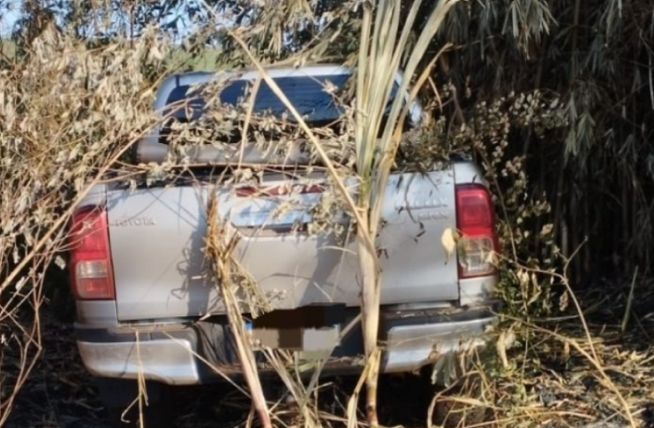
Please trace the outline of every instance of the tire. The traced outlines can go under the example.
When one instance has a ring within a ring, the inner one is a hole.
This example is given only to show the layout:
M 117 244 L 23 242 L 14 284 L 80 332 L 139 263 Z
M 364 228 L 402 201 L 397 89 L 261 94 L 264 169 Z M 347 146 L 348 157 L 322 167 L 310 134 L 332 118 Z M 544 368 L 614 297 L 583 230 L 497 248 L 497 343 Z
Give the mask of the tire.
M 476 376 L 462 379 L 458 384 L 453 387 L 445 394 L 437 398 L 434 408 L 433 421 L 437 426 L 441 426 L 447 428 L 473 426 L 487 422 L 488 413 L 487 408 L 482 406 L 475 406 L 472 404 L 459 401 L 456 397 L 475 399 L 480 399 L 483 385 L 480 378 Z
M 113 428 L 121 428 L 140 427 L 139 421 L 142 416 L 145 428 L 174 427 L 172 420 L 174 416 L 168 405 L 168 388 L 163 384 L 156 382 L 146 382 L 147 401 L 142 397 L 143 411 L 140 415 L 138 401 L 134 402 L 139 396 L 139 387 L 137 381 L 132 380 L 97 378 L 96 383 L 99 393 L 99 397 L 107 412 L 109 426 Z
M 493 402 L 495 400 L 493 382 L 481 374 L 478 370 L 488 373 L 490 369 L 497 364 L 497 356 L 493 348 L 484 347 L 471 354 L 449 354 L 439 361 L 438 367 L 430 367 L 425 373 L 431 382 L 434 394 L 432 423 L 445 428 L 464 427 L 487 423 L 494 418 L 492 408 L 485 405 L 474 405 L 472 400 L 481 403 Z M 437 393 L 447 388 L 447 392 Z M 463 402 L 466 398 L 469 402 Z M 489 380 L 491 385 L 486 384 Z

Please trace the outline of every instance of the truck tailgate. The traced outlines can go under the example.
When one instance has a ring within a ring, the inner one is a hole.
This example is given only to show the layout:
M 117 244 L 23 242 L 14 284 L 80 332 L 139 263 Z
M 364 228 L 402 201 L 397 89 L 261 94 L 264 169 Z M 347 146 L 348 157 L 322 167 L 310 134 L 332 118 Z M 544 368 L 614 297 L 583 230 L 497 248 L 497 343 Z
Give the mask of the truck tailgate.
M 238 229 L 242 237 L 234 255 L 254 278 L 276 308 L 289 309 L 316 303 L 338 302 L 351 306 L 361 305 L 355 242 L 350 238 L 343 249 L 335 234 L 311 235 L 290 230 L 289 224 L 311 222 L 310 208 L 319 202 L 320 192 L 303 193 L 292 196 L 236 196 L 233 186 L 194 185 L 130 190 L 111 190 L 106 194 L 118 316 L 121 321 L 199 316 L 224 313 L 219 291 L 209 278 L 203 249 L 207 225 L 206 214 L 209 192 L 217 192 L 219 215 Z M 383 269 L 382 304 L 416 302 L 454 301 L 459 298 L 456 260 L 447 256 L 440 240 L 444 229 L 456 227 L 454 172 L 449 169 L 424 175 L 400 174 L 391 176 L 386 190 L 383 213 L 384 225 L 377 240 Z M 291 198 L 295 201 L 291 209 L 282 209 L 277 217 L 270 214 Z

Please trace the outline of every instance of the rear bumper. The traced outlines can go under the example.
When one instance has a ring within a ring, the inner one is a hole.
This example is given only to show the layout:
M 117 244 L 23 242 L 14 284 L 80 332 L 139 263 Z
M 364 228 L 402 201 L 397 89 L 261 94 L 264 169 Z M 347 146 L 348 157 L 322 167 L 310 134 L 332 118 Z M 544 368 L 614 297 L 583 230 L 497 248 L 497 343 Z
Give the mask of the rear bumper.
M 496 323 L 497 318 L 489 312 L 479 311 L 474 311 L 469 313 L 464 312 L 449 320 L 445 317 L 427 315 L 422 317 L 410 318 L 385 316 L 384 323 L 387 327 L 386 334 L 385 350 L 382 364 L 383 372 L 388 373 L 413 372 L 452 353 L 469 350 L 473 348 L 485 345 L 489 338 L 488 328 Z
M 134 379 L 140 376 L 172 385 L 188 385 L 205 383 L 220 380 L 221 376 L 240 377 L 240 372 L 237 358 L 232 346 L 228 327 L 220 323 L 204 323 L 189 325 L 163 325 L 135 328 L 98 328 L 79 324 L 75 326 L 79 352 L 86 368 L 94 375 L 104 377 Z M 448 313 L 437 310 L 383 312 L 381 322 L 381 340 L 384 350 L 381 370 L 386 373 L 395 373 L 415 371 L 455 352 L 483 345 L 489 339 L 488 328 L 497 321 L 490 308 L 477 308 Z M 330 375 L 356 373 L 360 371 L 363 351 L 360 326 L 357 322 L 333 353 L 323 370 L 323 374 Z M 261 364 L 260 369 L 263 374 L 268 373 L 263 356 L 259 355 Z

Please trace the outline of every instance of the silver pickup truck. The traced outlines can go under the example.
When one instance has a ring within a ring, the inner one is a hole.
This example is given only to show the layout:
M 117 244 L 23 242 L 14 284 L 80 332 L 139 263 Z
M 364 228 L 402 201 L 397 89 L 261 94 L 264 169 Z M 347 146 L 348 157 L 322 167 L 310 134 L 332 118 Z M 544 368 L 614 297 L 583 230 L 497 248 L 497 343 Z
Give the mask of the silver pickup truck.
M 231 223 L 241 236 L 236 256 L 264 293 L 274 296 L 275 311 L 297 325 L 278 327 L 299 330 L 317 326 L 305 314 L 330 312 L 318 327 L 340 327 L 339 340 L 322 372 L 327 375 L 359 373 L 363 347 L 358 317 L 361 303 L 355 242 L 337 242 L 333 234 L 309 234 L 290 226 L 311 221 L 311 207 L 320 202 L 321 186 L 289 195 L 253 191 L 237 184 L 221 184 L 195 176 L 193 180 L 181 178 L 175 182 L 130 188 L 123 183 L 96 185 L 78 206 L 71 224 L 71 285 L 77 305 L 76 338 L 81 359 L 90 373 L 99 379 L 101 395 L 109 409 L 127 405 L 133 398 L 124 392 L 139 379 L 145 379 L 151 388 L 163 385 L 190 385 L 222 380 L 218 373 L 239 376 L 239 364 L 218 288 L 206 277 L 203 248 L 207 227 L 207 204 L 210 192 L 216 192 L 221 220 Z M 487 326 L 494 322 L 492 293 L 497 281 L 497 272 L 487 256 L 487 248 L 498 248 L 491 197 L 478 167 L 466 159 L 456 159 L 426 174 L 400 172 L 391 175 L 384 198 L 383 227 L 377 239 L 383 271 L 380 341 L 384 349 L 382 368 L 385 373 L 416 371 L 457 350 L 463 341 L 483 340 Z M 352 73 L 342 66 L 322 65 L 296 68 L 271 68 L 268 72 L 295 106 L 311 121 L 338 115 L 322 86 L 327 81 L 341 85 Z M 169 76 L 158 88 L 154 108 L 161 111 L 190 95 L 190 88 L 209 81 L 215 73 L 193 72 Z M 136 146 L 135 162 L 156 162 L 164 160 L 168 149 L 163 125 Z M 222 103 L 237 102 L 246 83 L 256 78 L 257 72 L 238 73 L 220 95 Z M 281 167 L 262 174 L 260 188 L 273 188 L 295 182 L 294 175 Z M 285 107 L 263 82 L 253 108 L 282 113 Z M 446 252 L 441 239 L 447 228 L 460 231 L 465 251 L 453 254 Z M 194 162 L 225 160 L 225 155 L 212 145 L 194 152 Z M 418 127 L 424 111 L 416 100 L 410 107 L 410 122 Z M 296 208 L 272 218 L 269 214 L 293 196 Z M 245 154 L 249 162 L 262 161 L 262 154 L 253 148 Z M 152 405 L 159 393 L 151 392 L 148 400 Z M 262 358 L 261 372 L 267 370 Z

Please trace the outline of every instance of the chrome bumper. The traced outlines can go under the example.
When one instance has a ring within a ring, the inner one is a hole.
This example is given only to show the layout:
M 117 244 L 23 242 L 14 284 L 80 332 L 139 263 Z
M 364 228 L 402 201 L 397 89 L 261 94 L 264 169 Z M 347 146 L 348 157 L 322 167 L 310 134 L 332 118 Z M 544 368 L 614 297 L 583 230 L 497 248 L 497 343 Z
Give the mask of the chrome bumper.
M 76 325 L 78 349 L 85 367 L 94 375 L 102 377 L 134 379 L 141 377 L 173 385 L 189 385 L 209 382 L 217 378 L 216 371 L 208 368 L 197 330 L 190 327 L 157 327 L 149 331 L 137 333 L 133 330 L 122 328 L 100 330 L 88 326 Z M 395 373 L 415 371 L 449 354 L 484 345 L 488 339 L 487 328 L 496 323 L 496 317 L 488 311 L 473 310 L 447 315 L 423 312 L 384 314 L 381 319 L 383 352 L 382 371 L 386 373 Z M 351 362 L 341 356 L 326 364 L 323 373 L 327 375 L 358 372 L 362 368 L 354 363 L 361 352 L 352 352 Z M 238 364 L 232 355 L 233 364 L 215 368 L 229 375 L 238 375 Z
M 113 342 L 105 343 L 77 341 L 79 352 L 84 365 L 91 374 L 101 377 L 135 379 L 142 375 L 144 379 L 155 380 L 174 385 L 200 384 L 200 376 L 194 354 L 193 345 L 189 340 L 181 339 L 161 339 L 139 342 Z
M 484 346 L 488 340 L 487 329 L 495 323 L 496 319 L 492 317 L 463 321 L 426 324 L 415 324 L 391 327 L 388 331 L 388 338 L 383 361 L 383 372 L 388 373 L 412 372 L 432 363 L 445 356 L 452 353 L 467 351 L 477 347 Z

